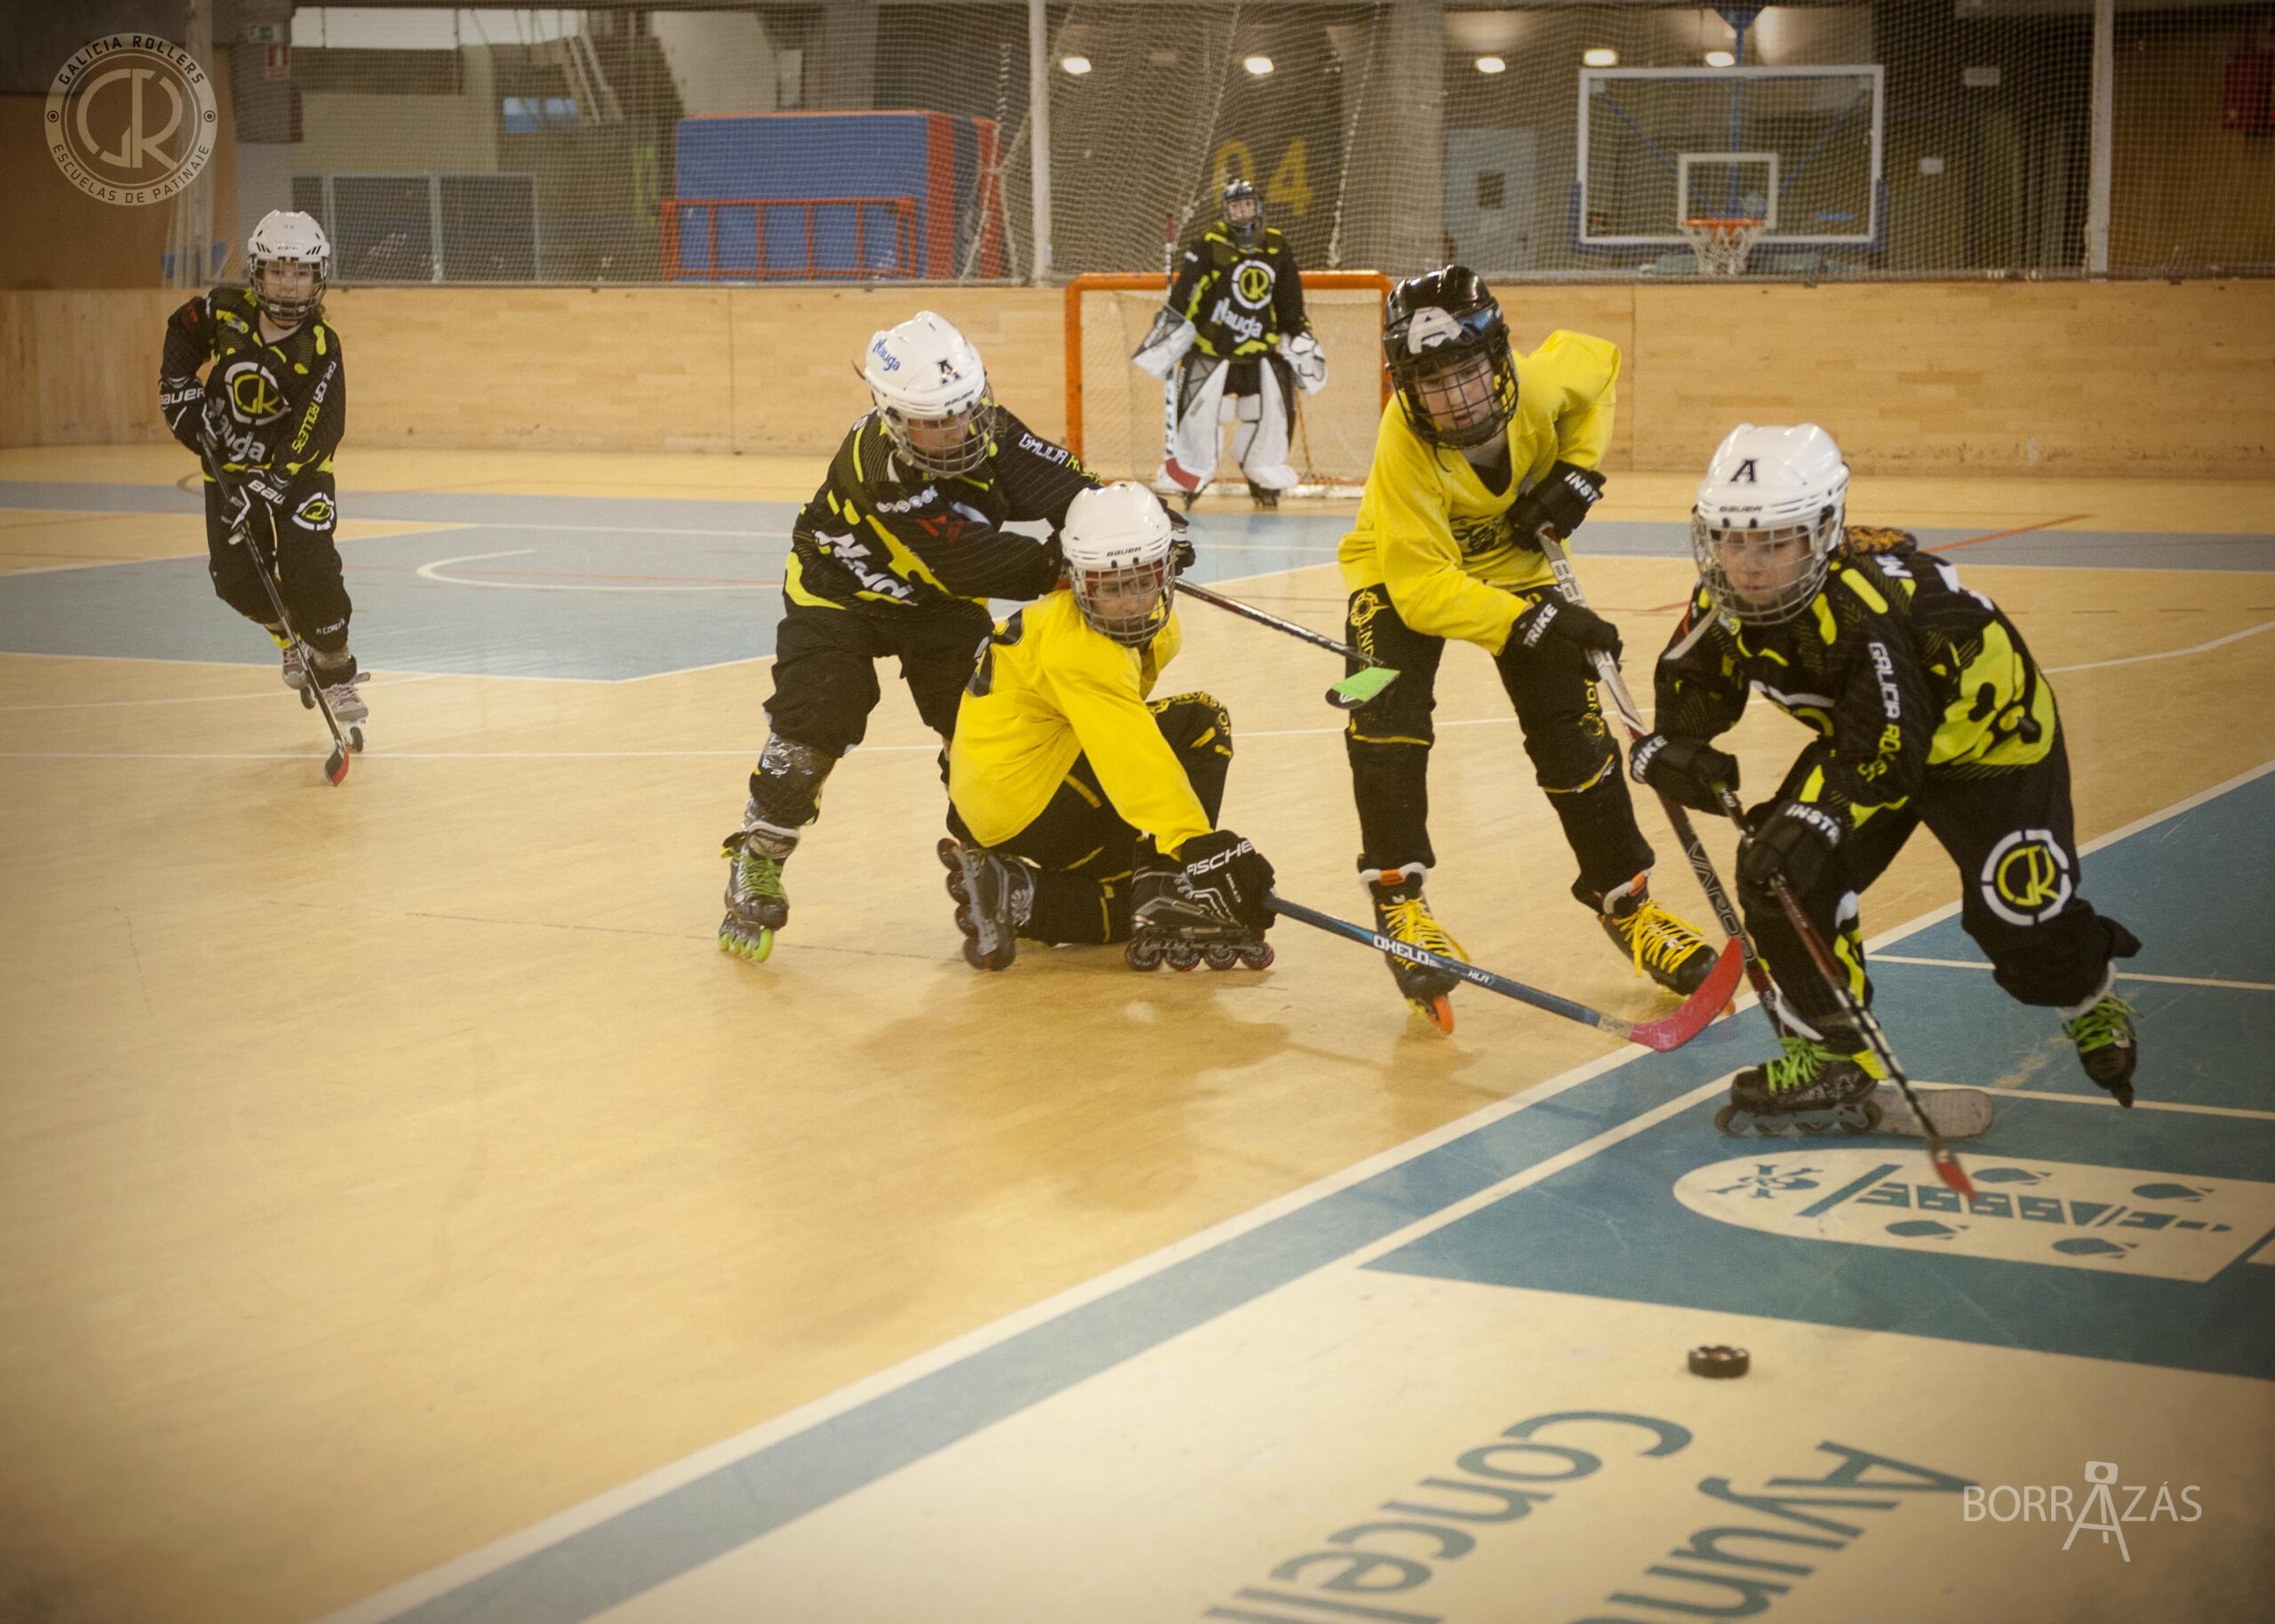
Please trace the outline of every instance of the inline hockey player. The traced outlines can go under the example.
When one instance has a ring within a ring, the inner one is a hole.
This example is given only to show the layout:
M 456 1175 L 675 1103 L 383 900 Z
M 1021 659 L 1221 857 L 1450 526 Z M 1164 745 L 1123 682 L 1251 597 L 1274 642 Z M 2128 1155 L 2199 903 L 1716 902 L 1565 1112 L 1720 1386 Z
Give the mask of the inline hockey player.
M 282 655 L 282 679 L 312 706 L 311 684 L 317 685 L 339 723 L 360 729 L 369 715 L 349 636 L 352 610 L 336 543 L 337 509 L 332 456 L 345 433 L 345 362 L 338 333 L 323 319 L 331 249 L 321 227 L 306 213 L 272 211 L 256 227 L 246 246 L 247 283 L 191 299 L 167 319 L 159 383 L 161 406 L 171 433 L 204 462 L 209 575 L 219 598 L 266 630 Z M 256 545 L 271 569 L 291 625 L 314 657 L 313 673 L 287 635 L 259 577 Z M 229 502 L 213 474 L 213 463 L 231 477 L 243 506 Z M 250 527 L 255 547 L 235 539 Z
M 1352 714 L 1345 737 L 1364 848 L 1358 862 L 1382 933 L 1443 955 L 1466 958 L 1429 908 L 1424 881 L 1436 860 L 1426 826 L 1434 678 L 1447 640 L 1471 641 L 1490 653 L 1521 726 L 1525 749 L 1580 866 L 1572 891 L 1633 964 L 1668 989 L 1688 995 L 1704 981 L 1716 955 L 1695 929 L 1650 900 L 1647 885 L 1654 855 L 1640 832 L 1592 680 L 1592 655 L 1620 650 L 1616 628 L 1585 608 L 1560 599 L 1538 537 L 1544 529 L 1566 537 L 1584 521 L 1604 484 L 1597 467 L 1609 438 L 1620 354 L 1608 341 L 1560 330 L 1531 354 L 1513 355 L 1499 306 L 1473 271 L 1456 264 L 1399 284 L 1388 303 L 1382 346 L 1397 398 L 1385 409 L 1358 517 L 1339 553 L 1348 598 L 1347 641 L 1401 673 L 1397 682 Z M 1392 974 L 1415 1009 L 1450 1031 L 1450 975 L 1391 959 Z
M 770 735 L 751 777 L 743 825 L 723 843 L 732 864 L 719 944 L 754 962 L 765 959 L 789 912 L 782 875 L 837 760 L 860 742 L 880 692 L 874 663 L 896 656 L 922 718 L 946 741 L 955 727 L 957 702 L 991 625 L 987 599 L 1030 600 L 1054 588 L 1061 568 L 1058 545 L 1003 528 L 1017 521 L 1046 521 L 1055 532 L 1075 495 L 1097 483 L 1068 450 L 1039 437 L 994 400 L 978 351 L 940 315 L 927 311 L 873 337 L 859 363 L 874 404 L 845 436 L 818 490 L 795 520 L 777 640 Z
M 1235 179 L 1223 190 L 1222 217 L 1187 245 L 1163 310 L 1133 358 L 1135 364 L 1164 381 L 1164 459 L 1155 489 L 1182 497 L 1187 509 L 1216 476 L 1225 420 L 1233 422 L 1232 449 L 1257 507 L 1276 508 L 1280 494 L 1298 482 L 1289 458 L 1296 415 L 1295 392 L 1315 393 L 1327 383 L 1327 363 L 1305 314 L 1299 269 L 1281 232 L 1266 225 L 1261 200 L 1249 181 Z
M 1632 750 L 1634 777 L 1699 810 L 1720 810 L 1717 788 L 1737 788 L 1737 761 L 1708 742 L 1738 722 L 1751 686 L 1815 733 L 1771 798 L 1750 810 L 1736 866 L 1742 907 L 1792 1030 L 1780 1057 L 1740 1072 L 1717 1124 L 1734 1133 L 1857 1125 L 1881 1071 L 1863 1037 L 1848 1023 L 1773 896 L 1773 879 L 1789 887 L 1847 970 L 1852 992 L 1869 1004 L 1858 899 L 1923 822 L 1957 864 L 1963 880 L 1961 925 L 1990 958 L 1997 983 L 2019 1002 L 2056 1009 L 2089 1077 L 2124 1105 L 2131 1105 L 2137 1046 L 2130 1006 L 2114 991 L 2113 959 L 2138 951 L 2138 941 L 2080 896 L 2066 746 L 2053 690 L 2007 616 L 1904 531 L 1844 527 L 1848 471 L 1832 436 L 1816 425 L 1737 427 L 1721 442 L 1698 490 L 1691 535 L 1701 580 L 1656 673 L 1656 731 Z
M 952 836 L 939 843 L 968 960 L 980 968 L 1007 968 L 1019 936 L 1047 943 L 1130 943 L 1125 957 L 1134 968 L 1267 967 L 1271 866 L 1242 837 L 1217 826 L 1233 745 L 1226 710 L 1204 692 L 1152 701 L 1149 697 L 1182 641 L 1172 602 L 1175 573 L 1190 556 L 1175 521 L 1144 487 L 1124 482 L 1075 497 L 1061 533 L 1068 585 L 998 625 L 968 684 L 949 753 Z

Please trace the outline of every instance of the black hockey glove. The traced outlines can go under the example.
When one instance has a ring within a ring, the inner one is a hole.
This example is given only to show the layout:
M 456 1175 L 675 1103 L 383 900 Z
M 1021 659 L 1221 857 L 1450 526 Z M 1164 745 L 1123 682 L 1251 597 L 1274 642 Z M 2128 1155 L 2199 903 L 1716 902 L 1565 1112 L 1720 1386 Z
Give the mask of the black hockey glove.
M 1623 645 L 1616 628 L 1584 605 L 1568 602 L 1552 591 L 1544 590 L 1517 618 L 1497 660 L 1505 668 L 1529 655 L 1584 675 L 1593 675 L 1592 653 L 1607 652 L 1616 665 Z
M 1717 787 L 1735 792 L 1739 786 L 1739 766 L 1735 758 L 1700 738 L 1654 732 L 1635 743 L 1629 756 L 1629 773 L 1635 782 L 1651 787 L 1677 803 L 1699 812 L 1714 813 L 1721 810 Z
M 1188 520 L 1185 514 L 1171 511 L 1168 513 L 1173 537 L 1170 559 L 1173 576 L 1180 576 L 1192 567 L 1196 559 L 1196 551 L 1190 536 Z
M 1775 880 L 1782 880 L 1797 896 L 1806 896 L 1828 869 L 1844 836 L 1840 820 L 1824 808 L 1788 799 L 1762 804 L 1748 814 L 1749 835 L 1740 843 L 1736 867 L 1741 885 L 1768 894 Z
M 1539 482 L 1513 504 L 1508 515 L 1519 545 L 1539 549 L 1544 529 L 1561 539 L 1568 538 L 1586 518 L 1591 508 L 1600 498 L 1606 477 L 1596 471 L 1561 460 L 1554 463 Z
M 1273 867 L 1245 838 L 1222 829 L 1187 840 L 1175 856 L 1184 886 L 1195 904 L 1260 934 L 1270 928 L 1276 918 L 1265 901 L 1275 877 Z

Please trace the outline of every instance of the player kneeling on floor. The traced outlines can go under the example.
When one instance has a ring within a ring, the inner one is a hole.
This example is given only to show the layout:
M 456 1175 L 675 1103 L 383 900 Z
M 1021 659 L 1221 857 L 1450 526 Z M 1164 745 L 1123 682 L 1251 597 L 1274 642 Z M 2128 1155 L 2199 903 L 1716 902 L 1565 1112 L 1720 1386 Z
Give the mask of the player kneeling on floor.
M 1737 762 L 1708 742 L 1737 723 L 1752 688 L 1815 731 L 1773 797 L 1751 810 L 1736 866 L 1745 922 L 1775 979 L 1791 1035 L 1781 1057 L 1739 1073 L 1719 1123 L 1731 1131 L 1853 1124 L 1880 1071 L 1862 1035 L 1851 1030 L 1775 897 L 1774 881 L 1789 888 L 1843 964 L 1857 999 L 1870 1005 L 1857 900 L 1923 822 L 1956 862 L 1964 880 L 1961 925 L 1990 958 L 1997 983 L 2022 1003 L 2056 1008 L 2091 1079 L 2130 1106 L 2136 1053 L 2130 1007 L 2113 991 L 2113 959 L 2137 952 L 2139 942 L 2082 898 L 2065 743 L 2052 689 L 2008 617 L 1904 532 L 1843 525 L 1848 472 L 1832 437 L 1818 426 L 1738 427 L 1721 443 L 1698 490 L 1691 535 L 1701 581 L 1656 674 L 1657 731 L 1632 749 L 1632 776 L 1688 807 L 1717 811 L 1721 790 L 1737 788 Z
M 1060 536 L 1069 584 L 997 625 L 962 697 L 949 753 L 950 837 L 939 843 L 968 960 L 980 968 L 1004 969 L 1014 960 L 1017 937 L 1052 943 L 1127 943 L 1133 968 L 1267 967 L 1271 866 L 1245 839 L 1216 826 L 1233 750 L 1228 713 L 1206 693 L 1148 699 L 1182 640 L 1172 602 L 1175 574 L 1192 556 L 1177 523 L 1143 487 L 1125 482 L 1076 496 Z

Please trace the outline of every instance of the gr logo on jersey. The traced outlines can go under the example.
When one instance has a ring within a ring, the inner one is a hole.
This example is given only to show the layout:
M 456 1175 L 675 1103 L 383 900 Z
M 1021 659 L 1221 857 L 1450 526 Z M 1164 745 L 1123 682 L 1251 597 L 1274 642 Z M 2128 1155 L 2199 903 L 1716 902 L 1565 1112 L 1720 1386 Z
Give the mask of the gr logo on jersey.
M 1235 296 L 1241 304 L 1251 308 L 1261 306 L 1270 299 L 1273 291 L 1274 275 L 1268 264 L 1249 259 L 1239 265 L 1233 273 L 1232 284 Z
M 322 492 L 315 492 L 305 498 L 295 509 L 292 514 L 293 521 L 305 529 L 322 530 L 331 527 L 336 518 L 336 510 L 331 499 Z
M 285 414 L 286 405 L 280 385 L 259 362 L 246 360 L 230 363 L 224 371 L 224 384 L 235 413 L 244 421 L 257 425 L 274 421 Z
M 1987 856 L 1980 878 L 1980 890 L 1986 904 L 2000 919 L 2023 927 L 2042 922 L 2058 913 L 2073 894 L 2072 861 L 2053 832 L 2043 829 L 2023 829 L 2005 834 Z

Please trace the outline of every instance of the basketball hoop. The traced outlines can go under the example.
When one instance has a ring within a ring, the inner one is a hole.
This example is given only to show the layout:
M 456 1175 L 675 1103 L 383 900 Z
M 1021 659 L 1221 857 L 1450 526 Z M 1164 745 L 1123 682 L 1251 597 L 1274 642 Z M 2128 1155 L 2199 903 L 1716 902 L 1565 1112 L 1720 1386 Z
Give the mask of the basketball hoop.
M 1732 276 L 1743 274 L 1752 247 L 1765 230 L 1767 222 L 1760 219 L 1736 218 L 1696 218 L 1680 221 L 1682 234 L 1691 245 L 1702 275 Z

